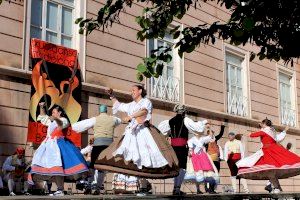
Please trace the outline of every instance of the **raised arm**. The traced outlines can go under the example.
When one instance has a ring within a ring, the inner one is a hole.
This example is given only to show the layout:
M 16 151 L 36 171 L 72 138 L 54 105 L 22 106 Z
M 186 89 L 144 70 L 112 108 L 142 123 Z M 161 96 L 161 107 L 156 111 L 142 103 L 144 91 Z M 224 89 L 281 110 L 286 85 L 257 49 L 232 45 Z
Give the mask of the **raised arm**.
M 215 137 L 216 142 L 217 141 L 222 138 L 222 137 L 224 133 L 225 127 L 226 126 L 222 124 L 221 127 L 219 134 L 216 136 Z
M 252 133 L 251 132 L 250 137 L 254 138 L 255 137 L 259 137 L 265 134 L 263 131 L 259 131 L 257 132 Z
M 37 118 L 37 121 L 41 122 L 43 125 L 48 126 L 51 124 L 51 119 L 46 113 L 45 108 L 44 104 L 45 106 L 45 102 L 41 102 L 40 104 L 39 102 L 40 112 L 40 113 Z
M 91 128 L 93 128 L 96 122 L 96 118 L 94 117 L 87 119 L 79 121 L 80 122 L 75 122 L 72 126 L 72 130 L 73 130 L 78 133 L 81 133 Z
M 41 102 L 39 103 L 40 111 L 40 115 L 46 115 L 45 109 L 44 105 L 45 107 L 45 102 Z
M 207 120 L 199 121 L 196 122 L 191 119 L 187 117 L 185 117 L 184 120 L 184 124 L 188 129 L 189 131 L 196 132 L 203 132 L 205 125 L 207 122 Z
M 106 90 L 106 92 L 110 97 L 111 101 L 112 100 L 113 105 L 112 110 L 114 115 L 115 114 L 119 111 L 120 112 L 128 112 L 129 108 L 129 104 L 119 102 L 115 96 L 113 92 L 113 89 L 110 88 Z

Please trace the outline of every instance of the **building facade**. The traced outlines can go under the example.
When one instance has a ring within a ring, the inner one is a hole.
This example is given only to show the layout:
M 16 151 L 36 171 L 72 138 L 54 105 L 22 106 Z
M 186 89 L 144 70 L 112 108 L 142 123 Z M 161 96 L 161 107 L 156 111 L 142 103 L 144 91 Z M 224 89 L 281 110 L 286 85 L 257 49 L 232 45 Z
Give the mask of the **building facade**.
M 110 101 L 103 91 L 107 87 L 114 88 L 119 98 L 125 101 L 129 101 L 130 86 L 138 83 L 136 76 L 136 67 L 151 50 L 159 46 L 170 46 L 176 41 L 167 34 L 164 38 L 142 42 L 137 40 L 136 33 L 139 29 L 134 16 L 141 15 L 143 5 L 134 3 L 132 7 L 121 13 L 120 23 L 116 23 L 106 31 L 96 30 L 87 37 L 78 34 L 78 27 L 73 23 L 77 17 L 96 17 L 98 11 L 104 4 L 106 0 L 26 0 L 21 2 L 17 1 L 8 2 L 4 1 L 0 6 L 0 80 L 0 89 L 1 93 L 0 104 L 0 165 L 4 161 L 5 157 L 13 153 L 17 146 L 26 145 L 26 155 L 29 160 L 34 150 L 26 142 L 30 95 L 30 76 L 29 43 L 31 37 L 38 38 L 78 50 L 83 79 L 82 98 L 83 118 L 91 117 L 97 115 L 97 108 L 99 104 L 106 104 L 112 106 Z M 171 63 L 164 67 L 163 75 L 157 79 L 152 78 L 144 81 L 149 97 L 153 102 L 154 108 L 152 123 L 156 125 L 162 120 L 171 118 L 174 114 L 171 110 L 176 103 L 185 104 L 188 108 L 190 116 L 195 120 L 210 119 L 217 133 L 221 124 L 227 118 L 228 124 L 221 142 L 223 147 L 229 130 L 244 134 L 258 129 L 258 122 L 267 117 L 273 121 L 277 128 L 281 130 L 288 124 L 291 128 L 283 145 L 291 141 L 293 152 L 300 153 L 299 103 L 300 99 L 300 65 L 296 64 L 292 67 L 279 63 L 256 59 L 250 62 L 249 57 L 250 51 L 256 51 L 257 47 L 249 45 L 235 47 L 224 41 L 217 39 L 215 44 L 202 45 L 193 52 L 185 55 L 180 59 L 175 48 L 172 52 L 173 58 Z M 216 21 L 226 22 L 230 15 L 229 11 L 212 2 L 201 2 L 201 6 L 197 10 L 191 9 L 181 21 L 174 21 L 171 25 L 184 27 L 204 23 L 210 24 Z M 280 181 L 284 191 L 298 191 L 300 187 L 300 176 Z M 156 188 L 156 192 L 172 192 L 172 179 L 169 180 L 152 180 Z M 258 140 L 244 137 L 243 141 L 248 155 L 256 151 L 260 145 Z M 226 162 L 221 163 L 221 185 L 230 185 L 229 172 Z M 266 181 L 249 181 L 250 190 L 256 192 L 263 191 Z M 92 135 L 92 131 L 83 134 L 83 146 L 87 144 L 88 137 Z M 195 189 L 193 185 L 186 184 L 183 189 L 188 192 Z M 121 126 L 116 130 L 120 134 L 125 126 Z

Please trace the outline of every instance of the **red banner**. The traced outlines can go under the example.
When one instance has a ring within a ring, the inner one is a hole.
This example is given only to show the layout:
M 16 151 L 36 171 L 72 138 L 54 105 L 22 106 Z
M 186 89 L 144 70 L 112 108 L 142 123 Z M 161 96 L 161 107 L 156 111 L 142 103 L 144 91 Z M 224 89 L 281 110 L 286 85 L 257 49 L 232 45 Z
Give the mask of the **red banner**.
M 47 127 L 42 124 L 37 120 L 39 113 L 39 102 L 45 102 L 46 112 L 50 116 L 53 108 L 57 106 L 61 107 L 64 111 L 65 116 L 72 125 L 79 120 L 81 113 L 81 78 L 80 69 L 77 60 L 77 52 L 76 50 L 60 46 L 36 39 L 32 39 L 31 42 L 32 79 L 31 96 L 29 114 L 30 114 L 28 126 L 28 134 L 27 141 L 40 144 L 46 136 L 47 131 Z M 76 146 L 81 147 L 81 135 L 74 132 L 69 126 L 64 136 L 72 141 Z

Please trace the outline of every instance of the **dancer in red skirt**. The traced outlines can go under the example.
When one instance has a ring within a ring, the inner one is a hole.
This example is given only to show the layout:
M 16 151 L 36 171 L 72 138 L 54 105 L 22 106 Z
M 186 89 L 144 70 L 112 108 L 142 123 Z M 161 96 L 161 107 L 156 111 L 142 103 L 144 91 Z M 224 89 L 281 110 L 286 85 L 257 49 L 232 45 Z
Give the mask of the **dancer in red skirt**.
M 238 169 L 238 176 L 243 178 L 255 180 L 270 180 L 274 187 L 273 193 L 278 193 L 282 190 L 280 185 L 278 179 L 282 179 L 292 177 L 300 174 L 300 157 L 293 153 L 285 149 L 284 147 L 277 143 L 279 139 L 277 134 L 272 126 L 272 122 L 268 119 L 264 119 L 260 124 L 261 130 L 257 132 L 250 134 L 250 137 L 260 137 L 263 147 L 258 151 L 256 153 L 237 162 Z M 284 134 L 285 132 L 289 128 L 285 128 Z

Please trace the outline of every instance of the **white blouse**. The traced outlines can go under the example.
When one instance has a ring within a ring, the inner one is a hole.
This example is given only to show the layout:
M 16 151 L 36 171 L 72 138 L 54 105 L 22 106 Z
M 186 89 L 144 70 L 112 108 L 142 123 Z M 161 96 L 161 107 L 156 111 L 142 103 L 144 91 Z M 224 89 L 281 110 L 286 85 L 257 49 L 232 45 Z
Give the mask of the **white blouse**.
M 209 143 L 212 139 L 212 137 L 210 136 L 205 136 L 198 138 L 194 136 L 193 138 L 192 136 L 192 138 L 188 140 L 188 146 L 189 148 L 194 150 L 194 153 L 200 153 L 203 149 L 205 144 Z
M 133 101 L 129 103 L 121 103 L 118 101 L 115 102 L 112 109 L 114 115 L 118 112 L 124 112 L 128 115 L 130 116 L 139 111 L 145 109 L 148 111 L 147 114 L 145 121 L 150 121 L 152 116 L 152 111 L 153 107 L 151 102 L 150 100 L 146 98 L 143 98 L 138 102 Z M 129 125 L 133 125 L 137 124 L 135 119 L 132 119 Z
M 275 129 L 271 127 L 264 127 L 266 128 L 262 128 L 261 131 L 265 132 L 267 134 L 271 137 L 277 142 L 279 142 L 283 141 L 286 136 L 286 131 L 283 131 L 279 133 L 277 133 Z
M 199 132 L 201 133 L 203 132 L 205 128 L 205 124 L 207 123 L 207 120 L 199 121 L 196 122 L 191 119 L 187 117 L 185 117 L 184 120 L 184 124 L 191 133 L 195 132 Z M 163 120 L 158 126 L 158 128 L 163 135 L 168 135 L 170 131 L 170 129 L 169 120 Z
M 55 128 L 59 127 L 58 126 L 55 120 L 53 121 L 51 121 L 49 116 L 47 115 L 39 115 L 37 119 L 37 121 L 39 121 L 44 125 L 48 127 L 47 130 L 47 136 L 50 136 L 55 129 Z M 63 129 L 68 127 L 69 125 L 69 123 L 67 119 L 63 117 L 62 117 L 60 118 L 59 118 L 62 122 L 63 123 L 62 126 Z

